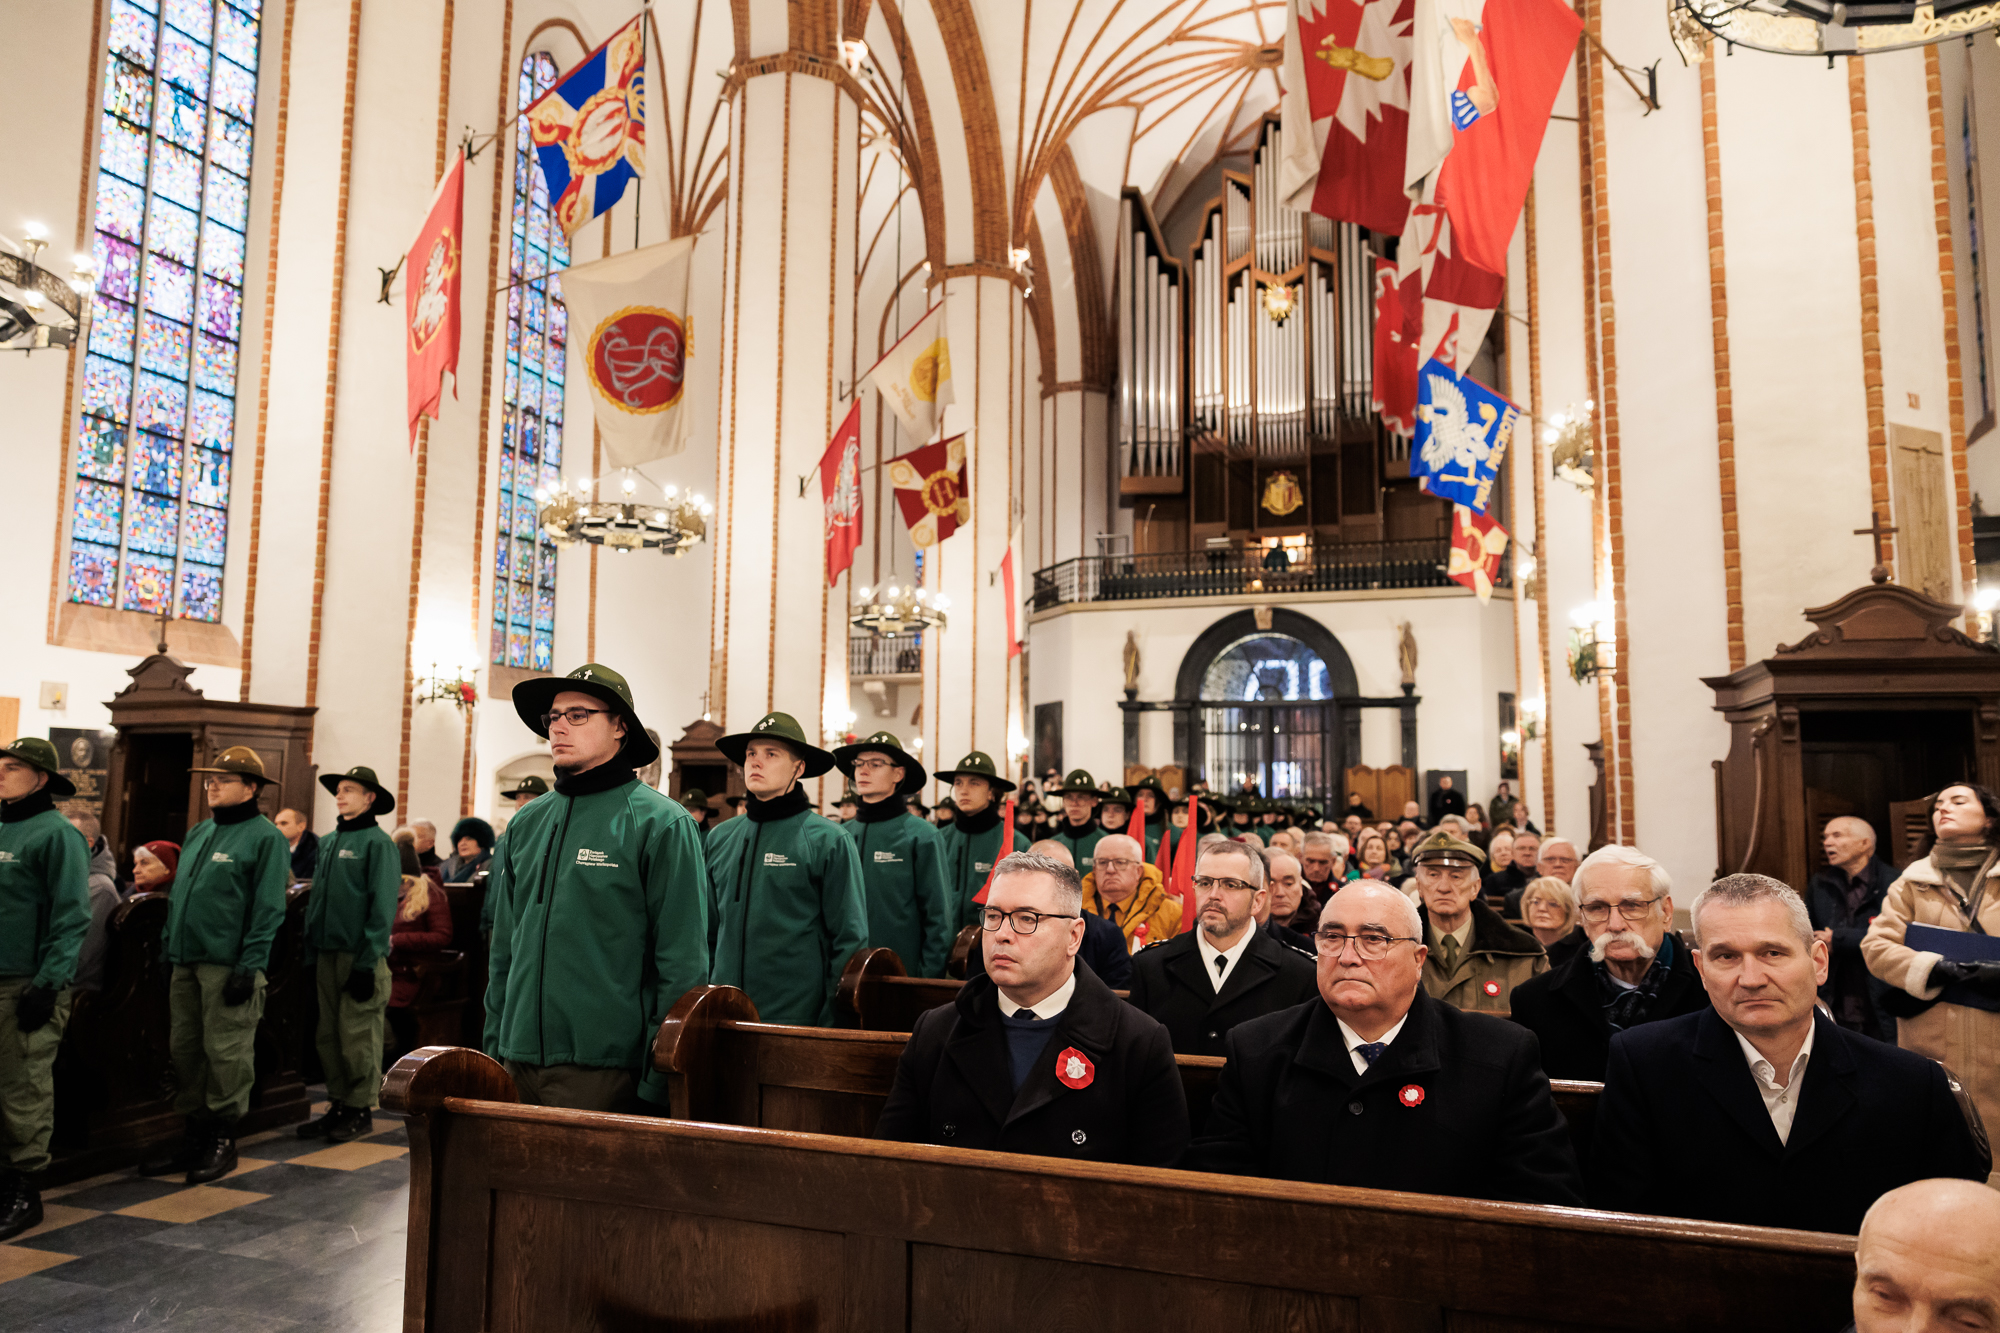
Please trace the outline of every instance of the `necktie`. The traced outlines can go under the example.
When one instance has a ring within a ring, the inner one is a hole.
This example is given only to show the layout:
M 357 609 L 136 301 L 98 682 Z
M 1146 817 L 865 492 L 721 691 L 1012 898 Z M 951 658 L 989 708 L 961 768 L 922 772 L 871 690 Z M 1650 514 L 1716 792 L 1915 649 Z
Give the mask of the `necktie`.
M 1367 1063 L 1371 1065 L 1379 1058 L 1386 1049 L 1387 1043 L 1378 1041 L 1360 1044 L 1355 1048 L 1364 1058 Z
M 1460 946 L 1456 936 L 1446 935 L 1440 941 L 1441 967 L 1445 976 L 1449 977 L 1455 973 L 1459 959 Z
M 1038 1017 L 1031 1009 L 1023 1009 L 1018 1011 L 1015 1016 L 1017 1019 L 1031 1022 L 1038 1021 Z
M 1228 965 L 1228 958 L 1224 955 L 1218 955 L 1215 960 L 1215 964 L 1218 982 L 1221 978 Z

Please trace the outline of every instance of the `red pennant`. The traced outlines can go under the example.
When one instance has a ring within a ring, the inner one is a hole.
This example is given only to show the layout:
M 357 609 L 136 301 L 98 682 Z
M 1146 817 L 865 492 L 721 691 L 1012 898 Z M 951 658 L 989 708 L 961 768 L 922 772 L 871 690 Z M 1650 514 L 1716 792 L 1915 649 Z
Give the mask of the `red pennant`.
M 1002 837 L 997 854 L 981 889 L 971 901 L 983 906 L 987 901 L 994 874 L 1001 860 L 1011 852 L 1015 828 L 1015 800 L 1010 796 L 1003 804 Z
M 1196 914 L 1193 880 L 1195 871 L 1195 853 L 1198 841 L 1197 822 L 1197 796 L 1190 794 L 1188 802 L 1188 822 L 1173 862 L 1171 887 L 1180 897 L 1183 909 L 1180 930 L 1184 934 L 1194 928 Z

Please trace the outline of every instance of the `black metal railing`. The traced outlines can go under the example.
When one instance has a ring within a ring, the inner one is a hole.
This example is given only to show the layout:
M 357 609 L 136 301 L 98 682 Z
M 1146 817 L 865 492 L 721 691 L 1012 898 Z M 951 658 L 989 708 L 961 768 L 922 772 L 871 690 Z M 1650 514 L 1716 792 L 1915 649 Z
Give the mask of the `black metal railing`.
M 914 633 L 883 637 L 868 633 L 851 633 L 848 650 L 848 674 L 853 677 L 867 676 L 916 675 L 920 673 L 922 661 L 922 635 Z
M 1034 573 L 1033 608 L 1041 611 L 1061 604 L 1180 597 L 1408 589 L 1451 585 L 1445 573 L 1451 545 L 1445 538 L 1325 544 L 1288 552 L 1290 563 L 1282 565 L 1263 550 L 1232 549 L 1086 557 L 1069 560 Z M 1511 571 L 1504 566 L 1498 584 L 1509 584 Z

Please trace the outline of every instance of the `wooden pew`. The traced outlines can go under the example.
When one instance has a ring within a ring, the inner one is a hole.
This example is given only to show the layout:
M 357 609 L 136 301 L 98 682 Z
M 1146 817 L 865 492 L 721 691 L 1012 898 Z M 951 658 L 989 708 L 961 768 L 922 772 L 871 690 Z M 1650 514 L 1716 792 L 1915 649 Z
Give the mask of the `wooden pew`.
M 1103 1333 L 1170 1333 L 1221 1328 L 1498 1332 L 1734 1328 L 1822 1333 L 1848 1319 L 1854 1243 L 1846 1237 L 1058 1160 L 522 1106 L 500 1065 L 470 1049 L 424 1048 L 399 1061 L 384 1084 L 383 1105 L 410 1117 L 411 1183 L 405 1331 L 533 1333 L 951 1329 L 967 1333 L 1013 1333 L 1031 1319 Z M 861 1050 L 878 1037 L 843 1033 Z

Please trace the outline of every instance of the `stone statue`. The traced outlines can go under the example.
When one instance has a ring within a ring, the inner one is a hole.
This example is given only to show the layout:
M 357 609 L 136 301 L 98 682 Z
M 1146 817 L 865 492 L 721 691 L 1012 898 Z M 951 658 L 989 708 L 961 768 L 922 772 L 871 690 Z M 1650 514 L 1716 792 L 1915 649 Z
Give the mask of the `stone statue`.
M 1407 620 L 1398 624 L 1399 634 L 1397 652 L 1402 682 L 1405 686 L 1414 685 L 1418 660 L 1418 647 L 1410 624 Z
M 1141 660 L 1135 632 L 1129 629 L 1123 649 L 1124 689 L 1129 695 L 1137 692 Z

